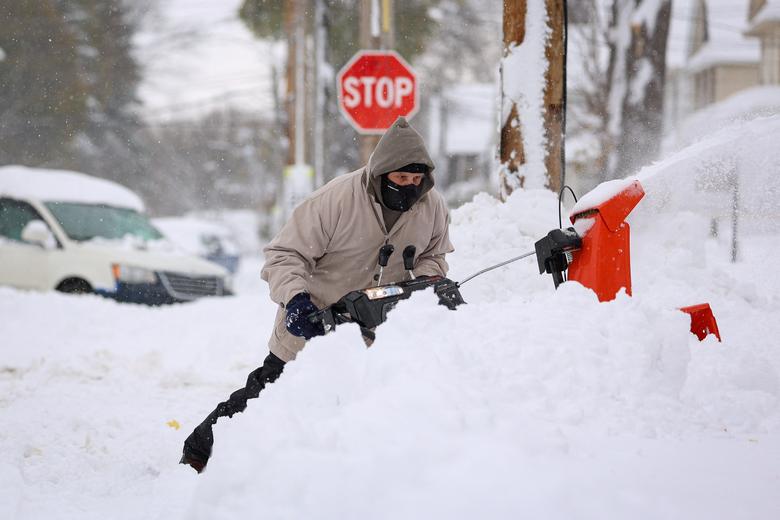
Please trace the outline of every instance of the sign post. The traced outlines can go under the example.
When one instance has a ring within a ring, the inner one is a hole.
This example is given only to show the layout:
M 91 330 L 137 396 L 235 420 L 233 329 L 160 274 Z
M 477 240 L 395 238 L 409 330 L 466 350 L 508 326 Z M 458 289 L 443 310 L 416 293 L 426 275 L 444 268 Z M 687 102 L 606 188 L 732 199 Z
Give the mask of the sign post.
M 360 134 L 383 134 L 399 116 L 413 117 L 419 109 L 419 93 L 417 77 L 410 65 L 395 51 L 382 51 L 364 50 L 359 52 L 338 72 L 337 81 L 339 107 L 343 115 Z

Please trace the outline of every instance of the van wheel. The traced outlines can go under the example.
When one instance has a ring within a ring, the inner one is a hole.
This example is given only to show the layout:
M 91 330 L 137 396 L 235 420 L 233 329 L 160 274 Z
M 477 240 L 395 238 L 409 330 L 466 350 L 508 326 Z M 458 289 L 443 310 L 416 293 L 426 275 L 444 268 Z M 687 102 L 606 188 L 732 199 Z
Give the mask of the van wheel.
M 82 279 L 76 278 L 71 278 L 63 281 L 57 286 L 56 290 L 60 292 L 72 294 L 85 294 L 93 292 L 92 288 L 88 282 Z

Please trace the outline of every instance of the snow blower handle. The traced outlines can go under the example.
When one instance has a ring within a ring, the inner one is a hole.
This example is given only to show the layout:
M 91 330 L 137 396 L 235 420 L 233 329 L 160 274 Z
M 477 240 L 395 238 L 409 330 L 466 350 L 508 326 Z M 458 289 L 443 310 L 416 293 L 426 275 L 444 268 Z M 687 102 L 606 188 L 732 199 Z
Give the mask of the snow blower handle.
M 414 259 L 416 251 L 416 247 L 413 245 L 409 245 L 403 250 L 402 254 L 404 265 L 404 267 L 407 271 L 409 275 L 411 280 L 415 280 L 415 276 L 412 271 L 414 267 Z
M 379 273 L 376 278 L 376 286 L 380 286 L 384 268 L 387 266 L 390 257 L 394 251 L 394 246 L 391 244 L 385 244 L 380 248 L 379 253 L 378 263 L 380 267 Z

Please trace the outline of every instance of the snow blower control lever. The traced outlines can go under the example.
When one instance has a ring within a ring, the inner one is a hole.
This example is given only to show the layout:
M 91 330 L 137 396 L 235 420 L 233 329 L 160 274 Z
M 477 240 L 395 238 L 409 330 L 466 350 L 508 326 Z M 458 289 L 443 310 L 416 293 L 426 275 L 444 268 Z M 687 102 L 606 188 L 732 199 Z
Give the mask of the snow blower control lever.
M 378 287 L 381 283 L 384 268 L 387 266 L 390 257 L 394 251 L 394 246 L 391 244 L 386 244 L 380 248 L 379 255 L 378 264 L 380 268 L 379 272 L 376 278 Z
M 415 276 L 413 273 L 414 262 L 414 258 L 416 251 L 416 247 L 413 245 L 409 245 L 403 250 L 402 254 L 404 265 L 404 269 L 406 269 L 409 275 L 410 280 L 414 280 Z
M 571 252 L 581 249 L 582 245 L 582 239 L 572 226 L 566 229 L 555 229 L 549 232 L 547 236 L 539 240 L 535 244 L 535 251 L 540 274 L 546 273 L 551 274 L 556 288 L 565 280 L 563 274 L 571 261 Z

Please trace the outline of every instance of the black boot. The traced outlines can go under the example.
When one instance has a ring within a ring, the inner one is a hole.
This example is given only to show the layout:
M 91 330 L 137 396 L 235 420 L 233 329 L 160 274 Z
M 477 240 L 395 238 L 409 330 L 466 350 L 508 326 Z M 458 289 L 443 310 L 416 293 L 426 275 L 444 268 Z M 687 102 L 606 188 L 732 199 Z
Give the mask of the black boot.
M 213 434 L 212 427 L 220 417 L 231 417 L 236 413 L 244 411 L 247 405 L 247 400 L 256 398 L 267 383 L 273 383 L 282 372 L 285 364 L 282 360 L 270 352 L 265 359 L 263 366 L 250 373 L 247 380 L 246 386 L 233 392 L 227 401 L 222 402 L 206 418 L 201 424 L 197 426 L 184 442 L 183 453 L 180 463 L 191 465 L 199 474 L 203 471 L 210 457 L 213 444 Z

